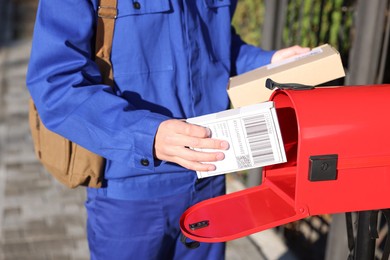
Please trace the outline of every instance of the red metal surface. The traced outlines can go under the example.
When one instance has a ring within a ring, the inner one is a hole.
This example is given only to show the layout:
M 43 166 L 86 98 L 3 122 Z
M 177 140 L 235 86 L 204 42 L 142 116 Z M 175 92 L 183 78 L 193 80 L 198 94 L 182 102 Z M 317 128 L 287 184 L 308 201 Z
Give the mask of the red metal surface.
M 295 201 L 296 205 L 307 205 L 311 215 L 384 208 L 390 207 L 390 163 L 388 159 L 390 155 L 390 122 L 387 118 L 387 114 L 390 110 L 390 85 L 376 85 L 374 86 L 366 86 L 319 88 L 313 90 L 303 91 L 288 90 L 275 92 L 272 98 L 278 111 L 288 110 L 289 120 L 279 117 L 281 125 L 282 136 L 288 141 L 286 145 L 291 147 L 288 153 L 288 164 L 296 164 L 296 172 Z M 308 180 L 309 164 L 309 157 L 313 155 L 325 155 L 328 154 L 338 154 L 338 165 L 337 180 L 329 181 L 312 182 Z M 286 165 L 278 165 L 274 168 L 269 167 L 265 171 L 266 178 L 273 182 L 273 171 L 277 169 L 282 170 Z M 292 117 L 296 119 L 297 132 L 291 128 L 294 124 Z M 285 185 L 281 184 L 280 188 L 285 190 Z M 294 112 L 296 116 L 291 116 Z
M 387 114 L 390 110 L 390 85 L 372 85 L 374 86 L 324 87 L 308 90 L 277 90 L 271 98 L 275 103 L 287 156 L 287 163 L 265 167 L 263 185 L 202 202 L 188 209 L 183 215 L 180 223 L 183 234 L 191 239 L 202 242 L 218 242 L 231 240 L 306 217 L 312 215 L 386 208 L 390 208 L 390 122 L 387 118 Z M 337 175 L 336 180 L 316 181 L 309 181 L 309 156 L 338 154 Z M 209 220 L 209 226 L 193 230 L 188 225 L 204 220 Z
M 262 185 L 253 188 L 219 197 L 201 202 L 187 210 L 181 219 L 181 228 L 186 237 L 201 242 L 220 242 L 232 240 L 241 237 L 245 236 L 308 216 L 307 209 L 301 208 L 297 213 L 294 208 L 293 201 L 277 190 L 272 189 L 267 185 Z M 195 230 L 190 230 L 189 225 L 204 220 L 209 220 L 209 226 Z

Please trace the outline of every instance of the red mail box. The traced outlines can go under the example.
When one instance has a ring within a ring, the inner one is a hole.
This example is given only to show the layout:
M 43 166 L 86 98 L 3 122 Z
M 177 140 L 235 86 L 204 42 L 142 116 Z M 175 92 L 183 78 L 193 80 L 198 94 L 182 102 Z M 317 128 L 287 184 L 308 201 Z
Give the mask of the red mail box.
M 270 99 L 275 102 L 287 158 L 287 163 L 264 167 L 262 185 L 204 201 L 188 209 L 182 216 L 180 223 L 183 234 L 193 240 L 203 242 L 220 242 L 227 241 L 304 218 L 311 215 L 390 208 L 390 120 L 386 117 L 390 111 L 390 85 L 374 85 L 368 86 L 322 87 L 309 90 L 276 90 Z

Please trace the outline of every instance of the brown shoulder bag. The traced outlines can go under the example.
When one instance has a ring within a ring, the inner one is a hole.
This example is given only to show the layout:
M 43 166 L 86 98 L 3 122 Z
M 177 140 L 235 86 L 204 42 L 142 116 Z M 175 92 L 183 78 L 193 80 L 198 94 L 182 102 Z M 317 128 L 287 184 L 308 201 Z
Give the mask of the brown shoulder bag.
M 101 187 L 104 173 L 105 159 L 98 155 L 91 152 L 80 146 L 49 130 L 43 124 L 32 100 L 30 97 L 29 120 L 35 153 L 48 172 L 63 184 L 70 188 L 81 186 L 79 185 L 97 188 Z M 117 12 L 117 0 L 100 0 L 98 12 L 98 16 L 96 36 L 96 51 L 95 60 L 99 67 L 103 79 L 103 83 L 108 85 L 113 86 L 113 76 L 110 58 L 111 54 L 113 34 Z

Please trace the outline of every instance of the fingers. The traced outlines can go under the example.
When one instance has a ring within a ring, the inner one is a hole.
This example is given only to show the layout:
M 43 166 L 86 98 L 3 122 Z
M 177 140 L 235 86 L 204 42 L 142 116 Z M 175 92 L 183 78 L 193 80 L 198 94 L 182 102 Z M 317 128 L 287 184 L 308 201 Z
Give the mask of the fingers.
M 194 161 L 188 161 L 181 158 L 178 158 L 177 163 L 178 164 L 190 170 L 203 172 L 214 171 L 216 170 L 216 166 L 212 164 L 202 163 Z
M 188 136 L 178 134 L 167 139 L 167 142 L 174 145 L 185 147 L 204 149 L 209 149 L 226 150 L 229 148 L 229 144 L 227 141 L 209 138 L 190 137 Z
M 191 136 L 195 137 L 204 138 L 210 137 L 211 133 L 209 129 L 204 127 L 199 126 L 192 124 L 187 123 L 183 121 L 177 120 L 167 120 L 162 123 L 166 128 L 176 132 L 177 134 L 181 134 L 187 136 Z
M 292 57 L 296 55 L 302 54 L 307 52 L 310 51 L 310 48 L 304 48 L 298 45 L 294 45 L 296 46 L 289 47 L 281 50 L 280 49 L 282 58 L 286 59 L 287 58 Z
M 210 138 L 211 133 L 208 128 L 192 124 L 177 120 L 168 120 L 160 124 L 160 128 L 164 128 L 166 132 L 164 142 L 168 145 L 196 148 L 209 149 L 227 150 L 229 148 L 229 144 L 227 141 Z
M 298 45 L 297 45 L 287 48 L 287 50 L 289 57 L 294 56 L 300 54 L 306 53 L 306 52 L 310 51 L 310 48 L 306 47 L 302 47 Z
M 288 58 L 293 57 L 297 55 L 305 53 L 310 51 L 310 48 L 304 47 L 298 46 L 300 45 L 296 45 L 294 46 L 293 46 L 276 51 L 271 60 L 271 64 L 272 63 L 279 61 L 284 60 Z
M 156 134 L 155 139 L 154 152 L 157 159 L 173 162 L 178 164 L 188 169 L 198 171 L 211 171 L 215 170 L 215 166 L 210 163 L 223 160 L 225 156 L 223 152 L 217 150 L 225 150 L 229 149 L 229 144 L 227 141 L 210 138 L 210 130 L 204 127 L 191 124 L 178 120 L 168 120 L 161 123 Z M 201 149 L 203 151 L 198 151 L 188 148 L 188 147 Z
M 199 171 L 212 171 L 216 169 L 215 165 L 211 164 L 214 162 L 224 160 L 225 156 L 223 152 L 201 152 L 197 151 L 187 148 L 181 148 L 179 152 L 167 153 L 173 155 L 169 159 L 179 164 L 188 169 Z
M 188 169 L 196 171 L 213 171 L 217 168 L 212 164 L 207 164 L 214 162 L 224 160 L 225 156 L 223 152 L 202 152 L 179 146 L 165 146 L 163 149 L 159 150 L 160 158 L 162 160 L 173 162 L 178 164 Z
M 226 157 L 225 156 L 223 152 L 215 151 L 211 152 L 211 151 L 207 152 L 194 150 L 193 149 L 179 146 L 167 146 L 160 150 L 166 155 L 172 158 L 182 158 L 189 161 L 204 162 L 213 162 L 222 160 Z

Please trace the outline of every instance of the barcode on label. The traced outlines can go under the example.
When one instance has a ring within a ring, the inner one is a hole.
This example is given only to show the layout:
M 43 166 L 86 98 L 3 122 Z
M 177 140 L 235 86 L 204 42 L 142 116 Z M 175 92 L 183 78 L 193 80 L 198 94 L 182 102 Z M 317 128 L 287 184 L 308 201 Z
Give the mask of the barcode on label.
M 250 161 L 250 156 L 248 155 L 243 155 L 239 156 L 236 156 L 237 165 L 239 169 L 250 167 L 252 166 L 251 159 Z
M 255 164 L 264 164 L 268 162 L 273 162 L 274 158 L 271 141 L 268 130 L 267 123 L 266 119 L 264 115 L 257 115 L 243 118 L 243 120 L 247 134 L 247 136 L 254 163 Z

